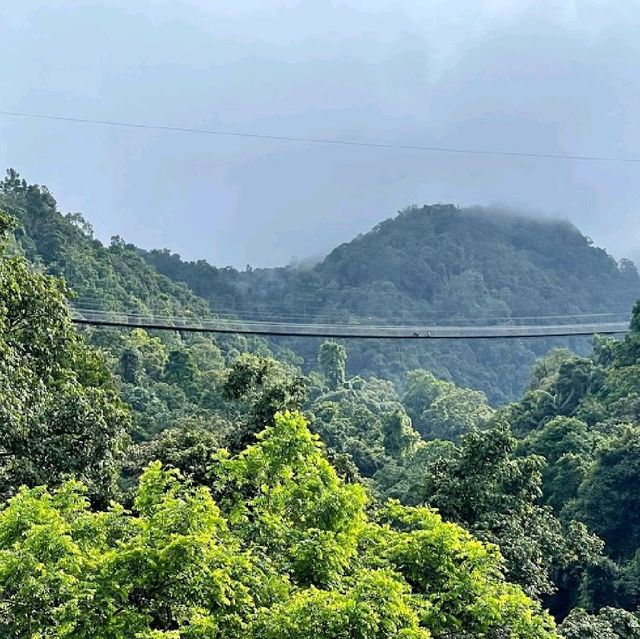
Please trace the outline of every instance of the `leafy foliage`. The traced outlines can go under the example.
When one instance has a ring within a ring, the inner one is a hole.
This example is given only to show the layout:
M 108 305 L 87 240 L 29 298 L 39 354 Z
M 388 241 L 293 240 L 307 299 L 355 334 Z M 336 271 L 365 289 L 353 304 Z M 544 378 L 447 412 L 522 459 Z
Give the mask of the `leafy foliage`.
M 432 373 L 422 370 L 409 372 L 404 402 L 416 428 L 426 439 L 443 439 L 456 440 L 462 435 L 477 428 L 482 428 L 493 412 L 482 392 L 469 389 L 458 388 L 455 384 L 436 378 Z
M 567 639 L 640 639 L 640 622 L 636 616 L 623 610 L 608 608 L 604 608 L 596 615 L 589 614 L 581 609 L 573 610 L 560 627 L 561 635 Z
M 221 495 L 219 507 L 206 487 L 186 488 L 175 471 L 163 471 L 159 463 L 151 464 L 141 478 L 131 513 L 118 505 L 104 512 L 91 512 L 81 484 L 70 481 L 51 494 L 42 488 L 21 490 L 0 513 L 0 628 L 6 637 L 95 637 L 97 628 L 104 639 L 127 637 L 167 638 L 190 637 L 337 639 L 356 636 L 363 639 L 492 636 L 550 639 L 554 636 L 553 622 L 516 587 L 503 583 L 498 549 L 478 543 L 467 533 L 428 510 L 390 503 L 371 520 L 365 510 L 366 494 L 360 486 L 343 484 L 325 459 L 318 442 L 299 415 L 284 414 L 260 435 L 257 442 L 235 456 L 221 455 L 211 466 L 213 489 Z
M 0 254 L 0 493 L 5 497 L 13 493 L 23 484 L 45 483 L 55 486 L 73 475 L 86 482 L 92 498 L 104 501 L 115 495 L 129 424 L 128 412 L 115 394 L 107 369 L 98 354 L 86 346 L 69 321 L 65 298 L 66 288 L 61 281 L 36 271 L 19 255 L 12 257 Z M 10 220 L 0 212 L 0 241 L 6 242 Z
M 585 578 L 562 605 L 565 610 L 579 603 L 592 611 L 602 606 L 621 606 L 634 611 L 640 603 L 640 574 L 637 568 L 638 550 L 640 546 L 640 523 L 637 517 L 637 498 L 640 475 L 638 471 L 638 402 L 640 398 L 637 382 L 638 360 L 638 316 L 640 309 L 636 304 L 631 333 L 620 342 L 607 338 L 596 338 L 592 355 L 588 358 L 563 357 L 551 375 L 547 375 L 540 388 L 525 395 L 522 401 L 502 411 L 503 415 L 513 423 L 516 431 L 525 436 L 519 447 L 522 454 L 543 455 L 548 465 L 543 469 L 543 502 L 550 504 L 563 522 L 579 519 L 604 540 L 606 556 L 589 567 Z M 607 636 L 607 622 L 576 613 L 575 627 L 584 625 L 593 636 Z M 533 402 L 531 393 L 544 393 L 548 400 Z
M 564 524 L 555 517 L 550 509 L 536 503 L 541 494 L 543 459 L 537 456 L 516 456 L 516 441 L 505 426 L 496 426 L 487 431 L 467 434 L 458 446 L 445 446 L 429 443 L 426 447 L 435 449 L 429 454 L 421 451 L 406 463 L 414 468 L 414 481 L 406 481 L 404 500 L 418 500 L 436 508 L 446 519 L 458 522 L 478 537 L 499 545 L 506 560 L 510 580 L 517 582 L 532 596 L 541 597 L 555 592 L 561 586 L 565 571 L 580 572 L 600 558 L 602 543 L 581 524 L 572 520 Z M 391 494 L 397 491 L 397 483 L 392 485 Z M 384 485 L 384 478 L 376 476 L 378 480 Z

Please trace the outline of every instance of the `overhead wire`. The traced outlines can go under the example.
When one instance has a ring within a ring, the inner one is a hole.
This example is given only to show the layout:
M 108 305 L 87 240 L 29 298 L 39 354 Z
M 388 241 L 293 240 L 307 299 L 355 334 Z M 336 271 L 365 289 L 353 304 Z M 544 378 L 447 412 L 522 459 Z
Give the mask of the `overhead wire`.
M 331 138 L 310 137 L 290 135 L 283 135 L 219 129 L 211 129 L 183 126 L 153 124 L 115 120 L 95 119 L 91 118 L 7 110 L 0 110 L 1 116 L 46 120 L 71 123 L 183 133 L 253 139 L 282 142 L 371 148 L 453 154 L 511 157 L 538 159 L 627 163 L 640 163 L 640 157 L 626 156 L 588 155 L 504 150 L 391 143 Z

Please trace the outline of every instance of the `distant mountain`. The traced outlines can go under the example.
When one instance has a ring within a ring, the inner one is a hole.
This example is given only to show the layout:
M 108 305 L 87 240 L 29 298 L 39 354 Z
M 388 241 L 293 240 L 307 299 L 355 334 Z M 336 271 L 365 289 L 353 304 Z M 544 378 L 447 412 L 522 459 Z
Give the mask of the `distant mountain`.
M 574 226 L 565 220 L 539 220 L 503 211 L 475 208 L 462 209 L 449 204 L 410 208 L 334 250 L 313 268 L 292 267 L 239 271 L 229 268 L 215 268 L 204 261 L 185 262 L 168 250 L 141 252 L 148 263 L 172 280 L 186 283 L 195 293 L 208 300 L 214 311 L 246 316 L 294 320 L 355 322 L 438 323 L 442 321 L 477 322 L 487 319 L 556 316 L 572 314 L 627 313 L 640 294 L 640 278 L 633 262 L 625 259 L 619 263 L 604 250 L 597 247 Z M 459 384 L 483 389 L 495 403 L 514 399 L 524 388 L 532 361 L 554 345 L 567 345 L 581 351 L 589 345 L 586 339 L 503 342 L 413 343 L 350 342 L 350 372 L 400 379 L 408 369 L 427 368 Z M 317 342 L 290 339 L 287 345 L 307 359 L 317 352 Z

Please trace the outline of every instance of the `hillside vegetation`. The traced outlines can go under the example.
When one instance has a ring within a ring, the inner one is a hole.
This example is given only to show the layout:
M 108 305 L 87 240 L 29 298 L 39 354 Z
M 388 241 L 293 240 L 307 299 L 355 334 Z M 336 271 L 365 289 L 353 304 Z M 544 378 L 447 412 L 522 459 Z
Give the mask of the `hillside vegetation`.
M 107 248 L 94 239 L 82 217 L 60 215 L 49 192 L 10 173 L 0 192 L 0 294 L 0 635 L 17 639 L 209 639 L 218 638 L 317 639 L 472 639 L 640 639 L 640 445 L 640 303 L 634 308 L 630 334 L 622 341 L 599 337 L 580 354 L 556 347 L 521 374 L 527 384 L 518 401 L 495 408 L 482 392 L 401 360 L 393 376 L 356 374 L 358 347 L 330 342 L 306 345 L 305 360 L 284 345 L 252 340 L 106 328 L 74 330 L 69 318 L 70 285 L 87 297 L 92 290 L 106 309 L 133 308 L 145 313 L 212 313 L 199 290 L 155 270 L 155 257 L 117 239 Z M 534 229 L 536 223 L 444 209 L 411 211 L 354 242 L 374 242 L 410 221 L 446 227 L 467 216 L 475 222 Z M 636 285 L 637 275 L 631 264 L 618 265 L 569 226 L 559 225 L 577 244 L 572 252 L 591 258 L 622 296 L 626 279 Z M 228 273 L 222 279 L 277 278 L 276 272 Z M 286 271 L 293 290 L 314 272 Z M 316 269 L 337 268 L 346 246 Z M 522 359 L 533 357 L 523 344 L 507 343 Z M 163 253 L 168 261 L 189 272 L 197 267 Z M 586 299 L 579 290 L 562 302 L 575 305 Z M 543 246 L 533 253 L 542 264 Z M 438 358 L 456 355 L 443 349 Z
M 192 424 L 166 431 L 146 445 L 132 446 L 128 438 L 128 410 L 117 395 L 129 374 L 142 373 L 135 356 L 120 362 L 120 379 L 108 371 L 108 361 L 72 329 L 64 297 L 66 292 L 63 282 L 40 272 L 5 244 L 12 219 L 0 213 L 0 420 L 2 439 L 0 478 L 5 501 L 0 509 L 0 629 L 2 636 L 19 638 L 146 639 L 214 638 L 337 639 L 344 637 L 425 639 L 436 637 L 509 634 L 534 639 L 554 638 L 554 622 L 522 589 L 505 581 L 498 547 L 478 542 L 467 532 L 428 509 L 379 502 L 358 482 L 342 479 L 327 460 L 324 449 L 299 412 L 275 412 L 272 375 L 276 362 L 246 354 L 223 374 L 227 400 L 240 402 L 234 432 L 227 433 L 229 448 L 220 448 L 213 439 L 222 432 Z M 189 346 L 174 344 L 173 357 L 154 362 L 175 385 L 195 394 L 199 389 Z M 161 353 L 162 343 L 147 344 L 139 353 Z M 326 383 L 335 388 L 343 383 L 335 374 Z M 328 371 L 336 358 L 324 357 Z M 141 462 L 147 454 L 162 461 Z

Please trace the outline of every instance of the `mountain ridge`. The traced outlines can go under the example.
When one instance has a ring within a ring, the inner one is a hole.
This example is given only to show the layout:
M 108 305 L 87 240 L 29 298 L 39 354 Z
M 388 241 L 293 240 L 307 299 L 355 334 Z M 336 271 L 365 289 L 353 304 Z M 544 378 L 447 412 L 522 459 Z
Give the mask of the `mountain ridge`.
M 92 236 L 90 225 L 79 215 L 62 215 L 47 188 L 28 184 L 11 170 L 1 189 L 2 206 L 19 219 L 16 241 L 27 257 L 51 273 L 65 277 L 80 298 L 104 310 L 127 310 L 155 314 L 193 313 L 208 316 L 227 314 L 254 319 L 339 323 L 386 321 L 405 324 L 445 319 L 461 323 L 488 318 L 511 318 L 521 315 L 550 315 L 617 312 L 626 313 L 640 293 L 640 276 L 630 259 L 618 262 L 603 249 L 596 247 L 567 220 L 538 220 L 477 207 L 462 208 L 451 205 L 413 206 L 376 225 L 372 230 L 338 246 L 313 268 L 284 267 L 239 271 L 229 267 L 218 268 L 203 260 L 188 263 L 167 249 L 146 251 L 117 237 L 106 247 Z M 514 400 L 525 388 L 533 361 L 554 346 L 566 346 L 585 354 L 590 346 L 587 338 L 530 341 L 420 344 L 349 341 L 348 374 L 381 377 L 402 384 L 409 371 L 423 368 L 458 385 L 483 390 L 495 405 Z M 232 338 L 220 341 L 235 351 L 270 348 L 312 370 L 321 340 L 279 338 L 269 341 Z

